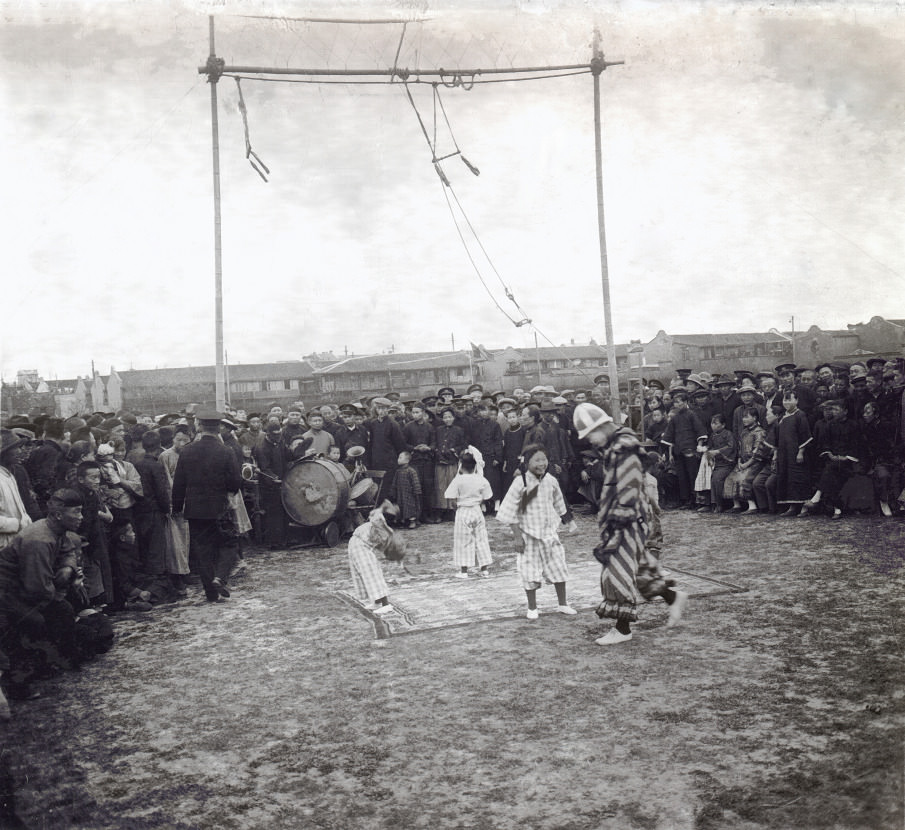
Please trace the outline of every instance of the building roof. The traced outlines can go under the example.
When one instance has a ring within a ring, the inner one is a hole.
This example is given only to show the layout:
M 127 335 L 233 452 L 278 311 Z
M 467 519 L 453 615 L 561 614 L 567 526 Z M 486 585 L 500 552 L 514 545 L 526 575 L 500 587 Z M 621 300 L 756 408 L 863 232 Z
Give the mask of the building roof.
M 594 358 L 606 358 L 607 354 L 606 348 L 602 346 L 582 345 L 584 346 L 568 346 L 540 347 L 536 349 L 531 347 L 514 349 L 526 360 L 549 360 L 564 359 L 573 361 Z M 617 353 L 625 354 L 627 350 L 627 345 L 616 345 Z
M 398 353 L 352 356 L 331 365 L 312 370 L 316 374 L 330 374 L 359 373 L 412 370 L 428 368 L 456 367 L 469 365 L 469 354 L 463 350 L 447 353 L 428 352 L 410 353 Z
M 116 371 L 124 388 L 132 388 L 181 384 L 215 382 L 215 365 L 193 367 L 180 367 L 159 369 Z M 314 371 L 308 361 L 287 361 L 283 362 L 244 364 L 229 364 L 225 369 L 229 382 L 262 380 L 286 380 L 311 378 Z
M 758 333 L 701 334 L 693 334 L 673 335 L 673 345 L 700 347 L 707 346 L 726 346 L 769 342 L 788 341 L 789 336 L 778 332 L 764 332 Z

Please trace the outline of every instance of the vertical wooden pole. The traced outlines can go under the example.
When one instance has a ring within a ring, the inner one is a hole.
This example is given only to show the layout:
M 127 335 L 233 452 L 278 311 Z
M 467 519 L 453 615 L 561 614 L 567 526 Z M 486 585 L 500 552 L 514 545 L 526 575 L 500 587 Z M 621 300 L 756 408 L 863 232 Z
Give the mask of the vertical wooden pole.
M 603 200 L 602 158 L 600 90 L 600 76 L 606 65 L 600 47 L 600 32 L 595 29 L 593 44 L 593 57 L 591 63 L 594 87 L 594 114 L 598 216 L 599 239 L 607 358 L 612 412 L 612 416 L 617 425 L 622 423 L 621 415 L 617 364 L 612 322 Z
M 218 411 L 222 411 L 226 403 L 225 376 L 223 339 L 222 258 L 220 172 L 217 84 L 220 76 L 219 70 L 208 72 L 211 99 L 213 165 L 214 205 L 215 286 L 215 405 Z M 211 14 L 209 21 L 210 54 L 207 64 L 213 69 L 218 65 L 215 51 L 214 18 Z

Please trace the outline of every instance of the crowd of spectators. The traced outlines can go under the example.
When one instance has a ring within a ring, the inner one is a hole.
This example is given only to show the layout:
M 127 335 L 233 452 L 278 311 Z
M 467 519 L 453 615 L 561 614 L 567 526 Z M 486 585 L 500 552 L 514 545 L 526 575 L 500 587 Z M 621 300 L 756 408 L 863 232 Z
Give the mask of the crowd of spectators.
M 186 597 L 198 578 L 186 521 L 173 507 L 172 489 L 181 451 L 197 438 L 193 403 L 179 412 L 156 417 L 146 413 L 98 412 L 64 419 L 45 414 L 5 414 L 0 451 L 0 683 L 10 697 L 27 699 L 37 694 L 33 681 L 77 666 L 110 647 L 114 634 L 108 618 Z M 648 469 L 657 479 L 661 507 L 706 512 L 793 516 L 871 513 L 889 517 L 905 513 L 905 456 L 903 420 L 905 360 L 873 358 L 862 364 L 778 365 L 773 373 L 738 371 L 716 377 L 683 369 L 668 384 L 651 380 L 623 401 L 623 420 L 642 437 Z M 273 405 L 252 413 L 227 407 L 220 422 L 221 441 L 235 453 L 244 483 L 232 506 L 231 528 L 243 542 L 282 548 L 290 543 L 291 525 L 282 499 L 283 476 L 300 460 L 323 459 L 351 470 L 366 470 L 378 489 L 373 501 L 396 503 L 401 528 L 453 520 L 455 506 L 444 495 L 465 450 L 479 453 L 493 492 L 481 509 L 493 516 L 518 468 L 524 446 L 540 444 L 569 504 L 596 512 L 604 475 L 600 452 L 578 437 L 571 414 L 580 402 L 592 402 L 610 411 L 607 378 L 599 375 L 590 389 L 558 391 L 550 386 L 491 393 L 474 383 L 460 395 L 447 386 L 420 400 L 403 401 L 393 392 L 336 406 Z M 6 701 L 0 697 L 0 717 L 10 717 Z

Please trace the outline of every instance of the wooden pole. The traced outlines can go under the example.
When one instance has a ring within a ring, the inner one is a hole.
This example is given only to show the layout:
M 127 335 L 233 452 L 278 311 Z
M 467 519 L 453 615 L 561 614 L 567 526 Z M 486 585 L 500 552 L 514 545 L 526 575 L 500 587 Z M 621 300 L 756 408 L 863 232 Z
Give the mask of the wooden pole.
M 214 17 L 210 15 L 209 22 L 210 55 L 205 69 L 207 73 L 210 86 L 212 127 L 214 210 L 215 287 L 215 406 L 218 411 L 223 411 L 226 403 L 225 374 L 223 340 L 222 264 L 221 210 L 218 112 L 217 84 L 222 72 L 223 61 L 215 57 Z
M 601 114 L 600 97 L 600 75 L 607 65 L 600 48 L 600 31 L 595 29 L 593 43 L 593 56 L 591 65 L 594 87 L 594 115 L 598 222 L 602 284 L 608 372 L 610 382 L 611 414 L 614 421 L 618 424 L 622 423 L 620 403 L 618 374 L 612 321 L 604 213 L 602 167 Z

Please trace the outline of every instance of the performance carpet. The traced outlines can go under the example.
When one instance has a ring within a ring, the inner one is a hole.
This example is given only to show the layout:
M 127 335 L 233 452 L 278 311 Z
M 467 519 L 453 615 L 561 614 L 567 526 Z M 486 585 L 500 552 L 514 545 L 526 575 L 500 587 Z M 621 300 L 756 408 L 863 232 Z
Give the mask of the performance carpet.
M 336 591 L 335 595 L 369 620 L 378 639 L 394 636 L 499 619 L 524 617 L 527 608 L 525 596 L 517 575 L 510 570 L 483 578 L 472 572 L 466 581 L 452 576 L 415 578 L 390 585 L 389 598 L 395 610 L 387 615 L 376 615 L 367 605 L 345 590 Z M 594 610 L 600 602 L 599 579 L 601 567 L 595 562 L 569 565 L 568 603 L 578 611 Z M 745 588 L 673 568 L 670 573 L 679 588 L 693 597 L 743 592 Z M 538 592 L 538 607 L 541 615 L 555 612 L 556 600 L 553 585 L 544 585 Z M 643 606 L 640 613 L 646 618 L 667 614 L 664 602 L 657 601 Z

